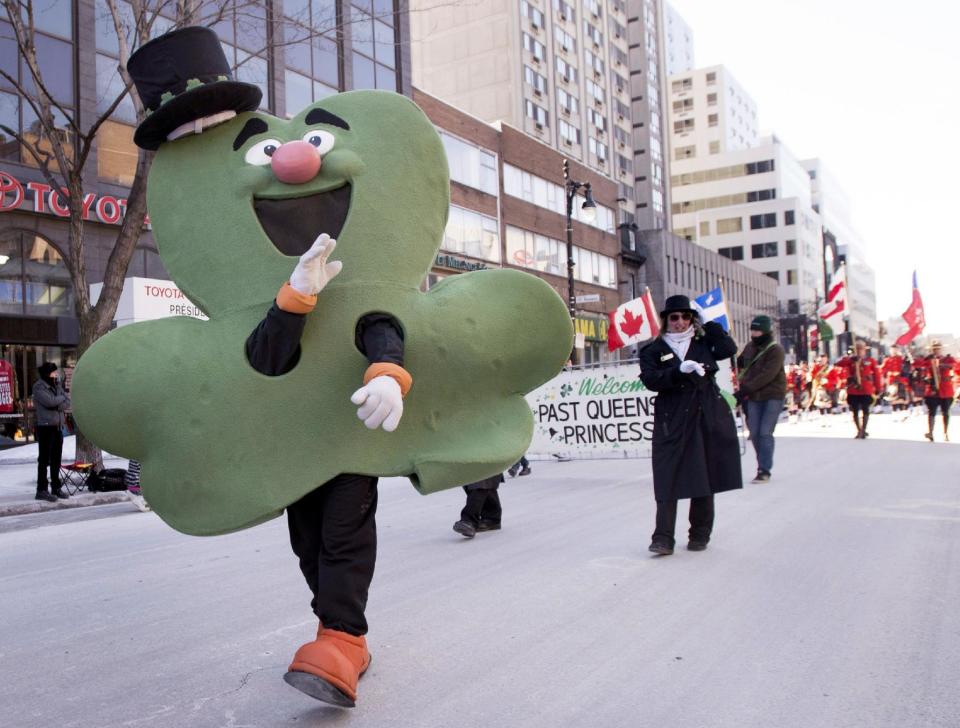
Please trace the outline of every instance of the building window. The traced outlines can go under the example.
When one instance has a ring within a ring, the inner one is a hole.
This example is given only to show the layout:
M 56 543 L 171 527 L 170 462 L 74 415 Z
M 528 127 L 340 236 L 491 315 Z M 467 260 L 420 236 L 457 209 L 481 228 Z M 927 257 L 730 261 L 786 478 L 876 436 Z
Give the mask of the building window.
M 396 40 L 392 14 L 380 14 L 375 18 L 371 15 L 369 2 L 363 3 L 366 7 L 360 8 L 361 0 L 355 0 L 355 4 L 351 6 L 351 25 L 353 88 L 373 88 L 397 91 L 396 56 Z
M 699 234 L 701 237 L 710 235 L 710 221 L 701 221 L 699 224 Z
M 618 169 L 621 174 L 632 174 L 633 165 L 631 160 L 624 156 L 617 153 L 617 163 Z
M 776 189 L 767 189 L 763 190 L 752 191 L 747 193 L 747 202 L 753 202 L 776 199 Z
M 532 26 L 536 29 L 545 27 L 544 15 L 540 10 L 529 3 L 525 0 L 521 0 L 520 6 L 521 10 L 521 15 L 528 18 Z
M 605 162 L 608 157 L 608 146 L 590 136 L 588 140 L 588 147 L 590 152 L 601 162 Z
M 535 71 L 531 67 L 524 65 L 524 78 L 526 83 L 533 87 L 534 91 L 540 94 L 545 93 L 547 88 L 547 79 L 543 76 Z
M 675 147 L 675 160 L 694 158 L 696 155 L 696 146 L 694 145 Z
M 540 127 L 544 127 L 548 126 L 548 112 L 543 108 L 529 100 L 525 100 L 525 112 L 527 117 L 533 120 Z
M 718 126 L 719 121 L 718 114 L 709 114 L 708 117 L 708 127 L 714 127 Z
M 777 257 L 778 253 L 778 245 L 776 241 L 756 244 L 751 245 L 751 254 L 753 259 L 764 258 Z
M 593 70 L 595 76 L 601 76 L 605 71 L 605 65 L 601 57 L 586 49 L 584 52 L 586 64 L 587 67 Z
M 604 89 L 599 85 L 590 79 L 586 79 L 585 84 L 586 90 L 588 95 L 601 104 L 604 102 L 605 96 Z
M 790 239 L 785 241 L 785 255 L 792 255 L 796 254 L 796 240 Z
M 709 141 L 709 154 L 718 154 L 720 151 L 720 141 Z
M 769 272 L 765 272 L 764 274 L 769 277 L 778 282 L 778 284 L 780 279 L 779 272 L 777 271 L 771 271 Z
M 605 132 L 607 128 L 607 121 L 604 115 L 592 108 L 587 108 L 587 120 L 595 127 L 598 132 Z
M 555 61 L 556 71 L 560 78 L 567 82 L 573 83 L 577 83 L 577 69 L 571 65 L 560 56 L 556 56 Z
M 717 234 L 726 234 L 738 232 L 741 232 L 743 228 L 741 216 L 732 218 L 718 219 L 717 222 Z
M 285 109 L 288 117 L 293 116 L 312 103 L 336 92 L 340 87 L 340 56 L 337 38 L 337 19 L 335 6 L 329 4 L 292 2 L 283 3 L 284 22 L 282 27 L 285 79 L 295 87 L 286 89 Z M 354 43 L 362 56 L 354 67 L 354 88 L 359 82 L 370 88 L 377 86 L 377 67 L 375 59 L 379 58 L 383 88 L 395 90 L 395 47 L 392 16 L 374 19 L 370 14 L 357 9 Z
M 795 225 L 795 212 L 792 210 L 788 210 L 784 212 L 784 225 Z
M 789 269 L 785 272 L 787 273 L 786 282 L 787 285 L 793 285 L 797 284 L 798 280 L 797 269 Z
M 574 8 L 569 4 L 563 0 L 553 0 L 553 5 L 554 9 L 561 19 L 567 21 L 575 21 L 576 15 Z
M 693 80 L 691 76 L 687 78 L 674 80 L 671 85 L 672 92 L 676 93 L 688 91 L 692 90 L 693 86 Z
M 626 67 L 628 64 L 628 54 L 617 46 L 611 45 L 609 49 L 610 51 L 610 57 L 613 63 L 613 65 Z M 623 86 L 625 91 L 626 89 L 625 78 L 624 80 Z
M 541 43 L 525 32 L 522 35 L 523 48 L 530 52 L 534 59 L 538 61 L 543 61 L 545 58 L 545 46 Z
M 683 119 L 674 120 L 674 128 L 673 126 L 674 133 L 682 134 L 694 131 L 695 127 L 695 119 L 691 118 Z
M 490 261 L 500 264 L 501 252 L 499 234 L 499 225 L 497 219 L 480 214 L 470 210 L 451 205 L 442 245 L 444 250 Z
M 481 148 L 452 136 L 444 131 L 440 131 L 440 137 L 447 156 L 451 180 L 455 181 L 495 196 L 498 196 L 498 176 L 496 156 Z
M 709 93 L 707 96 L 707 102 L 708 106 L 716 106 L 718 102 L 718 97 L 716 93 Z
M 30 232 L 14 230 L 7 230 L 0 234 L 0 308 L 0 312 L 21 315 L 52 316 L 71 316 L 75 315 L 73 286 L 65 263 L 59 251 L 45 239 Z
M 588 21 L 584 19 L 584 32 L 586 36 L 590 38 L 595 46 L 603 46 L 603 33 L 595 26 Z
M 503 190 L 505 194 L 513 196 L 554 212 L 564 216 L 566 211 L 565 193 L 563 187 L 508 164 L 503 164 Z M 597 202 L 596 216 L 593 222 L 588 222 L 582 218 L 581 207 L 584 198 L 579 197 L 574 206 L 575 216 L 578 221 L 607 232 L 614 232 L 615 214 L 612 209 Z
M 576 40 L 559 26 L 555 26 L 555 41 L 562 51 L 566 52 L 577 53 Z
M 558 276 L 566 276 L 566 244 L 561 241 L 511 226 L 506 227 L 506 237 L 507 263 L 526 268 Z M 577 246 L 573 246 L 574 278 L 580 281 L 608 288 L 617 288 L 616 262 L 614 258 Z
M 767 213 L 763 214 L 750 216 L 750 229 L 752 230 L 776 227 L 776 213 Z
M 615 72 L 611 72 L 611 78 L 614 88 L 617 93 L 625 94 L 628 93 L 628 80 Z
M 744 251 L 743 246 L 733 246 L 731 247 L 718 248 L 718 254 L 729 259 L 737 261 L 744 259 Z
M 618 126 L 613 127 L 614 138 L 617 143 L 618 147 L 624 148 L 630 146 L 630 132 Z
M 581 131 L 567 122 L 561 119 L 558 123 L 559 134 L 562 139 L 572 145 L 573 144 L 579 145 L 581 142 Z
M 674 100 L 672 107 L 674 113 L 683 113 L 692 112 L 694 109 L 694 102 L 692 98 Z
M 764 160 L 757 162 L 746 163 L 746 175 L 765 173 L 775 171 L 775 167 L 774 160 Z
M 706 81 L 707 85 L 712 85 L 716 84 L 716 72 L 711 72 L 706 74 Z
M 577 98 L 573 96 L 563 89 L 557 88 L 557 101 L 559 110 L 568 114 L 579 114 L 579 103 Z

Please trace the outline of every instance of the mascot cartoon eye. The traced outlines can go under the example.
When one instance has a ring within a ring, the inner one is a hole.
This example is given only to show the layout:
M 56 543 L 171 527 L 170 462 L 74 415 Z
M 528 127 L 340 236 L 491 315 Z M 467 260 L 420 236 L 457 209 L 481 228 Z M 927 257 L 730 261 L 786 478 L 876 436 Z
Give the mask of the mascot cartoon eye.
M 258 143 L 249 149 L 245 155 L 245 160 L 248 164 L 260 166 L 270 164 L 272 156 L 281 145 L 281 142 L 273 139 L 268 139 Z
M 322 157 L 333 148 L 335 143 L 335 138 L 331 133 L 320 130 L 310 130 L 303 136 L 303 140 L 316 147 Z

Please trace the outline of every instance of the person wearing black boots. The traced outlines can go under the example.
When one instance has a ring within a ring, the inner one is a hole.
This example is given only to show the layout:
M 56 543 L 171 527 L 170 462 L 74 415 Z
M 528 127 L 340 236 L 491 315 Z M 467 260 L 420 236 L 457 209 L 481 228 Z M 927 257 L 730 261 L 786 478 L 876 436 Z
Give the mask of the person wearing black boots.
M 504 482 L 503 474 L 499 474 L 463 487 L 467 495 L 467 501 L 461 513 L 461 517 L 453 526 L 453 530 L 466 538 L 473 538 L 477 532 L 496 530 L 501 528 L 502 509 L 499 498 L 498 491 L 500 483 Z
M 517 475 L 524 476 L 531 474 L 531 468 L 528 459 L 524 456 L 522 456 L 519 461 L 509 468 L 508 471 L 511 477 L 516 477 Z
M 70 400 L 58 378 L 58 366 L 51 362 L 45 362 L 38 368 L 39 378 L 34 385 L 32 393 L 36 416 L 36 435 L 39 448 L 37 486 L 36 499 L 53 502 L 69 497 L 62 491 L 59 475 L 60 471 L 63 439 L 61 428 L 65 425 L 65 410 L 70 406 Z M 47 474 L 49 469 L 49 485 Z

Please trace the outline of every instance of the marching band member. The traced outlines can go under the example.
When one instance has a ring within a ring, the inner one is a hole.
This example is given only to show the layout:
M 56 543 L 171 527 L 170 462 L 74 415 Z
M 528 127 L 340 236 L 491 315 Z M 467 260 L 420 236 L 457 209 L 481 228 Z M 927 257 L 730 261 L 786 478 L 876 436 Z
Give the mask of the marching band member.
M 875 360 L 867 355 L 867 346 L 863 340 L 856 340 L 854 355 L 845 357 L 837 362 L 837 366 L 842 367 L 846 371 L 847 398 L 857 430 L 856 439 L 864 439 L 868 436 L 867 425 L 871 408 L 882 385 L 880 368 Z
M 955 395 L 955 386 L 954 379 L 957 375 L 958 361 L 948 354 L 943 356 L 941 341 L 934 340 L 931 344 L 931 354 L 917 361 L 917 367 L 925 384 L 924 397 L 928 412 L 928 431 L 925 435 L 928 440 L 934 441 L 933 428 L 937 410 L 941 411 L 945 441 L 949 441 L 948 431 L 950 411 Z

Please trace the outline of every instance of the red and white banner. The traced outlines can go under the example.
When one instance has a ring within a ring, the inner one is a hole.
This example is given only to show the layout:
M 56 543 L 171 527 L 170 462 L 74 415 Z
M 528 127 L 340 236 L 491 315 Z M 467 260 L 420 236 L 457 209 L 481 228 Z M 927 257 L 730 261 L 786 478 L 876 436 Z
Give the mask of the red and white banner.
M 918 287 L 916 271 L 913 272 L 913 279 L 912 300 L 911 304 L 902 316 L 908 327 L 908 330 L 896 340 L 895 345 L 900 346 L 907 345 L 923 332 L 925 325 L 925 316 L 923 304 Z
M 14 412 L 14 370 L 12 365 L 8 361 L 0 359 L 0 413 L 5 414 L 10 414 Z
M 648 340 L 658 335 L 660 330 L 658 317 L 649 288 L 644 295 L 621 305 L 615 311 L 608 313 L 610 324 L 608 334 L 608 350 L 612 351 Z
M 846 281 L 846 269 L 844 264 L 832 276 L 830 286 L 826 296 L 826 301 L 818 310 L 819 317 L 835 329 L 836 321 L 831 322 L 831 318 L 839 317 L 846 318 L 846 302 L 847 298 Z

